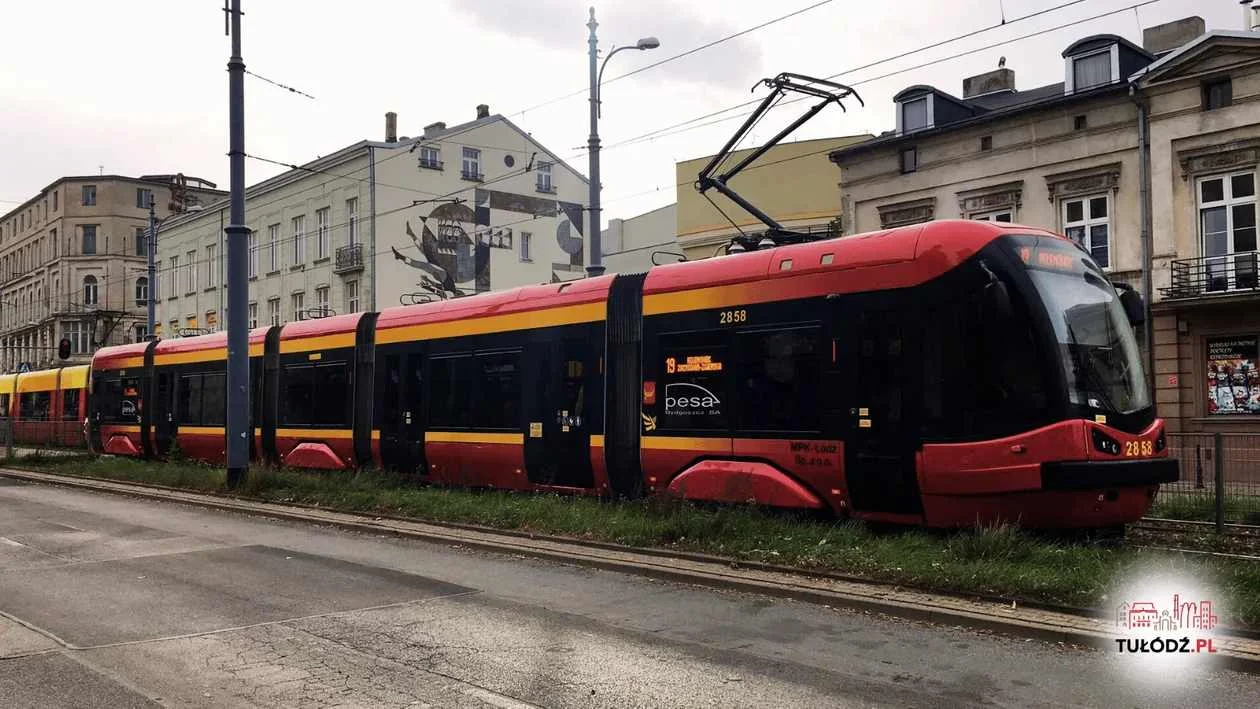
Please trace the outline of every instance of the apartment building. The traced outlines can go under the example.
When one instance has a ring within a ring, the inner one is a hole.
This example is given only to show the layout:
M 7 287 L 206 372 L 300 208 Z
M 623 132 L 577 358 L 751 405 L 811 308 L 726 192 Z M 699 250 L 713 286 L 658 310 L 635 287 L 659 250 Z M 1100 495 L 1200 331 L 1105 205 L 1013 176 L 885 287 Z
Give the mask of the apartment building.
M 1157 411 L 1174 431 L 1260 431 L 1260 383 L 1256 370 L 1260 331 L 1260 291 L 1257 284 L 1256 199 L 1260 146 L 1260 34 L 1255 14 L 1248 10 L 1245 29 L 1206 31 L 1203 18 L 1191 17 L 1144 29 L 1141 46 L 1117 35 L 1093 35 L 1071 43 L 1061 54 L 1064 82 L 1022 90 L 1016 87 L 1014 69 L 1005 66 L 961 81 L 961 97 L 939 87 L 914 85 L 895 95 L 897 127 L 871 140 L 833 152 L 830 159 L 842 170 L 844 233 L 864 232 L 944 218 L 965 218 L 1020 223 L 1051 229 L 1075 239 L 1116 282 L 1134 286 L 1151 302 L 1151 319 L 1138 333 L 1155 388 Z
M 182 175 L 153 175 L 137 177 L 101 175 L 61 177 L 13 210 L 0 217 L 0 365 L 6 371 L 53 365 L 59 340 L 64 337 L 71 341 L 71 363 L 89 361 L 92 352 L 100 346 L 140 340 L 146 338 L 148 282 L 145 272 L 150 197 L 159 219 L 193 210 L 226 194 L 210 182 Z
M 444 122 L 430 123 L 418 137 L 397 136 L 397 115 L 387 114 L 384 141 L 363 140 L 246 189 L 246 222 L 249 227 L 249 322 L 251 327 L 458 297 L 501 288 L 574 279 L 584 276 L 586 179 L 502 115 L 492 115 L 483 103 L 472 121 L 448 127 Z M 198 333 L 225 328 L 225 233 L 229 205 L 225 199 L 197 213 L 183 215 L 166 223 L 158 237 L 160 318 L 163 336 Z

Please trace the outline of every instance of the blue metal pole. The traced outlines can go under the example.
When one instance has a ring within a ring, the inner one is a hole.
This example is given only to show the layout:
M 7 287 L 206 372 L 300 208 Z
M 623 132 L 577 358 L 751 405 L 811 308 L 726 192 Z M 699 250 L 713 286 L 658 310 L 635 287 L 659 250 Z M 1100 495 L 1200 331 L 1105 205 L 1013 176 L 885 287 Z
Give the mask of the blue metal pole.
M 245 66 L 241 54 L 241 0 L 231 0 L 230 16 L 232 55 L 229 61 L 230 159 L 230 208 L 229 225 L 225 228 L 228 253 L 228 303 L 227 308 L 228 338 L 226 422 L 227 484 L 234 489 L 244 481 L 248 468 L 248 436 L 250 408 L 247 315 L 248 291 L 247 268 L 249 227 L 245 226 L 244 123 L 243 79 Z

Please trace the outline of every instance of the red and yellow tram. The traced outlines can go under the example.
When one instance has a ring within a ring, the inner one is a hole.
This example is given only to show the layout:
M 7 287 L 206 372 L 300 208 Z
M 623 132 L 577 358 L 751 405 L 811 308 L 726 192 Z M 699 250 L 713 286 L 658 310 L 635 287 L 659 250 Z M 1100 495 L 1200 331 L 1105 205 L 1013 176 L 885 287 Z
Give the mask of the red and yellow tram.
M 1066 239 L 1040 229 L 975 221 L 938 222 L 653 268 L 645 274 L 619 274 L 256 329 L 250 333 L 252 458 L 292 467 L 339 469 L 379 465 L 437 484 L 625 496 L 671 493 L 692 499 L 820 510 L 857 518 L 947 527 L 1006 520 L 1032 527 L 1104 527 L 1136 520 L 1146 511 L 1160 484 L 1179 477 L 1149 392 L 1130 320 L 1136 311 L 1085 253 Z M 159 458 L 176 442 L 185 454 L 212 461 L 224 460 L 225 334 L 104 348 L 93 359 L 89 439 L 107 453 Z

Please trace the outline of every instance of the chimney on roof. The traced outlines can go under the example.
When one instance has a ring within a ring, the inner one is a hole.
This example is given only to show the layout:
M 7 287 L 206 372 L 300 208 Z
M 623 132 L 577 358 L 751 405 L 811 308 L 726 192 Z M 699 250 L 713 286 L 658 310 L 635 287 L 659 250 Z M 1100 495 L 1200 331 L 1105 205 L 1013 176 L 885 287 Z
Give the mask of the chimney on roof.
M 389 143 L 393 143 L 397 142 L 397 114 L 394 112 L 387 112 L 385 115 L 385 142 Z
M 1251 0 L 1245 0 L 1242 4 L 1244 12 L 1244 30 L 1253 32 L 1260 31 L 1260 7 L 1252 6 Z
M 443 122 L 435 122 L 424 127 L 423 139 L 431 139 L 442 132 L 446 130 L 446 124 Z
M 1148 28 L 1143 31 L 1143 49 L 1157 56 L 1165 54 L 1178 48 L 1201 35 L 1205 32 L 1205 22 L 1202 17 L 1192 16 Z
M 963 79 L 963 99 L 995 93 L 1015 91 L 1015 76 L 1014 71 L 1003 66 L 997 69 Z
M 489 117 L 489 106 L 486 104 L 481 104 L 476 107 L 476 115 L 477 119 L 481 119 Z

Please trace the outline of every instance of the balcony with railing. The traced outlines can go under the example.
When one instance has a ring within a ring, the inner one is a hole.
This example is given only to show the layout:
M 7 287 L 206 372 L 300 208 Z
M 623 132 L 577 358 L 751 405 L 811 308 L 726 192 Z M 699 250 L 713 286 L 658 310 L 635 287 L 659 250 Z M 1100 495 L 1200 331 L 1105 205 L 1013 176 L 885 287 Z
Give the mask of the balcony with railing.
M 1160 288 L 1161 294 L 1167 299 L 1183 299 L 1260 292 L 1260 268 L 1260 251 L 1248 251 L 1219 256 L 1207 256 L 1189 259 L 1179 259 L 1171 262 L 1171 281 L 1169 286 Z
M 334 265 L 334 274 L 345 274 L 364 270 L 364 262 L 363 245 L 358 243 L 337 247 L 335 254 Z

